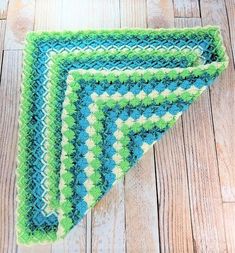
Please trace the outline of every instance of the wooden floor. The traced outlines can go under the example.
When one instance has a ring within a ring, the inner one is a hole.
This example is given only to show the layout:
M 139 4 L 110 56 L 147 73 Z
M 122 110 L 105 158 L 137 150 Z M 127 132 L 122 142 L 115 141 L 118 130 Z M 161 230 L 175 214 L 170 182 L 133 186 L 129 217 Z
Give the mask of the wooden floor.
M 1 68 L 0 101 L 0 253 L 31 253 L 126 252 L 140 253 L 145 252 L 199 252 L 206 253 L 235 252 L 235 74 L 234 70 L 235 50 L 235 0 L 93 0 L 0 0 L 0 64 Z M 51 245 L 24 247 L 16 245 L 14 225 L 15 199 L 15 179 L 19 98 L 22 67 L 22 50 L 26 32 L 33 30 L 55 30 L 91 28 L 148 27 L 182 27 L 220 24 L 230 61 L 229 68 L 216 82 L 209 92 L 204 93 L 198 102 L 194 104 L 171 131 L 145 155 L 136 168 L 131 171 L 94 209 L 69 235 L 65 240 Z

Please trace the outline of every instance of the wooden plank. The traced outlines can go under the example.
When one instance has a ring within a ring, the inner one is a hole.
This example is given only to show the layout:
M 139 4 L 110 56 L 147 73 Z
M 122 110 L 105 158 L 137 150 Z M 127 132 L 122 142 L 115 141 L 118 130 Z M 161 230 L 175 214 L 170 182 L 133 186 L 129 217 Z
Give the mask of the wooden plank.
M 157 180 L 157 185 L 159 209 L 159 222 L 160 244 L 161 251 L 166 252 L 193 252 L 193 247 L 190 214 L 188 189 L 186 168 L 185 153 L 183 149 L 182 128 L 181 120 L 179 121 L 176 127 L 171 131 L 159 142 L 155 146 L 155 157 Z M 158 1 L 148 1 L 148 25 L 153 28 L 161 26 L 162 27 L 174 27 L 174 19 L 173 6 L 171 1 Z
M 5 52 L 2 72 L 2 76 L 0 88 L 0 161 L 0 189 L 1 193 L 0 198 L 0 252 L 8 252 L 15 253 L 17 249 L 16 247 L 15 228 L 15 188 L 16 148 L 17 139 L 18 117 L 19 98 L 22 52 Z
M 17 253 L 43 253 L 41 252 L 46 253 L 51 253 L 51 245 L 38 245 L 36 246 L 18 246 L 18 250 Z
M 36 0 L 11 0 L 9 3 L 6 30 L 4 49 L 7 50 L 23 49 L 25 37 L 27 32 L 32 30 L 33 29 L 34 17 L 34 1 Z
M 158 201 L 159 205 L 159 224 L 161 244 L 161 250 L 164 252 L 194 252 L 193 247 L 192 230 L 190 216 L 189 197 L 186 166 L 184 146 L 181 120 L 179 120 L 174 128 L 168 132 L 166 134 L 161 141 L 155 144 L 155 154 L 157 178 Z
M 225 4 L 228 20 L 229 29 L 230 35 L 230 41 L 232 48 L 233 54 L 233 58 L 234 64 L 235 66 L 235 1 L 233 0 L 225 0 Z
M 86 252 L 88 253 L 92 252 L 92 244 L 91 246 L 92 242 L 92 212 L 93 211 L 89 210 L 86 217 Z
M 51 247 L 51 253 L 65 253 L 63 252 L 74 253 L 78 252 L 85 253 L 86 251 L 86 218 L 85 218 L 74 228 L 73 228 L 71 232 L 67 235 L 65 239 L 59 241 L 52 244 Z
M 235 218 L 234 220 L 235 214 L 235 203 L 224 203 L 223 205 L 224 217 L 225 227 L 226 237 L 227 247 L 228 253 L 232 253 L 235 252 Z
M 207 90 L 196 103 L 191 106 L 189 110 L 183 116 L 183 127 L 188 175 L 190 199 L 190 205 L 192 217 L 192 224 L 195 252 L 225 252 L 226 248 L 222 210 L 222 203 L 219 180 L 213 129 L 213 125 L 211 112 L 209 92 Z M 176 19 L 175 23 L 177 27 L 186 27 L 199 26 L 201 23 L 200 19 Z
M 6 21 L 4 20 L 0 20 L 0 68 L 2 64 L 3 53 L 4 41 L 5 35 L 5 31 Z M 1 77 L 1 72 L 0 75 Z
M 136 167 L 131 170 L 125 177 L 125 195 L 126 229 L 126 245 L 127 252 L 160 252 L 159 244 L 158 223 L 157 195 L 156 192 L 156 183 L 153 148 L 151 148 L 138 163 Z
M 67 248 L 68 248 L 67 252 L 70 253 L 82 252 L 86 252 L 86 246 L 87 248 L 86 240 L 87 222 L 88 219 L 85 217 L 70 233 L 67 238 L 66 237 L 64 241 L 67 243 Z M 59 251 L 55 251 L 55 253 L 59 253 Z M 53 250 L 53 246 L 52 244 L 52 248 Z
M 124 206 L 124 192 L 123 181 L 121 181 L 116 184 L 108 194 L 99 202 L 93 210 L 92 215 L 92 252 L 125 252 L 125 224 L 124 219 L 125 215 Z
M 52 30 L 52 31 L 61 29 L 62 15 L 63 11 L 62 7 L 63 5 L 63 0 L 39 0 L 41 1 L 36 1 L 35 8 L 35 15 L 34 30 L 44 30 L 48 31 Z
M 226 252 L 226 248 L 224 232 L 224 228 L 222 212 L 222 203 L 218 173 L 218 169 L 216 161 L 216 156 L 213 133 L 212 116 L 210 110 L 209 92 L 205 92 L 197 103 L 191 106 L 190 110 L 184 114 L 183 119 L 186 156 L 187 163 L 190 198 L 194 244 L 196 252 Z
M 177 17 L 185 17 L 189 18 L 198 17 L 200 18 L 200 14 L 199 1 L 197 0 L 175 0 L 173 1 L 174 5 L 174 16 Z
M 120 22 L 118 8 L 119 10 L 119 5 L 118 1 L 108 0 L 97 1 L 95 0 L 70 0 L 69 5 L 67 1 L 59 0 L 42 0 L 36 2 L 35 19 L 35 30 L 67 30 L 90 29 L 111 28 L 118 27 Z
M 126 224 L 126 252 L 159 252 L 158 218 L 156 187 L 155 171 L 153 155 L 153 149 L 151 149 L 142 159 L 135 168 L 126 175 L 125 180 L 125 202 Z M 130 0 L 125 0 L 120 2 L 121 14 L 121 27 L 140 27 L 147 28 L 147 8 L 145 0 L 140 0 L 136 1 Z
M 1 0 L 0 3 L 0 20 L 6 19 L 7 15 L 7 11 L 8 3 L 9 0 Z
M 147 27 L 152 28 L 170 27 L 174 27 L 174 18 L 173 20 L 174 15 L 174 11 L 172 1 L 168 0 L 147 0 Z
M 210 107 L 209 93 L 205 92 L 197 103 L 191 106 L 190 110 L 183 115 L 184 134 L 189 186 L 191 211 L 192 215 L 192 223 L 194 242 L 195 248 L 197 252 L 225 252 L 226 248 L 224 232 L 224 228 L 222 212 L 222 203 L 218 173 L 218 169 L 216 161 L 216 156 L 213 132 L 212 117 Z
M 121 20 L 121 27 L 143 27 L 143 23 L 145 28 L 146 26 L 146 1 L 142 0 L 120 0 Z
M 234 117 L 231 116 L 235 114 L 235 85 L 234 87 L 235 79 L 234 66 L 231 60 L 229 66 L 223 75 L 219 77 L 215 85 L 211 89 L 211 99 L 213 119 L 217 154 L 222 194 L 223 201 L 230 202 L 235 201 L 235 148 L 235 134 L 234 136 L 235 122 Z M 213 24 L 221 26 L 223 39 L 230 59 L 233 59 L 229 35 L 229 29 L 226 14 L 226 9 L 223 1 L 201 0 L 201 7 L 202 21 L 203 25 Z
M 99 0 L 101 1 L 93 0 L 71 0 L 69 5 L 66 0 L 63 5 L 62 20 L 62 28 L 65 29 L 75 30 L 82 29 L 91 29 L 112 28 L 116 28 L 120 26 L 120 22 L 119 1 L 117 0 Z

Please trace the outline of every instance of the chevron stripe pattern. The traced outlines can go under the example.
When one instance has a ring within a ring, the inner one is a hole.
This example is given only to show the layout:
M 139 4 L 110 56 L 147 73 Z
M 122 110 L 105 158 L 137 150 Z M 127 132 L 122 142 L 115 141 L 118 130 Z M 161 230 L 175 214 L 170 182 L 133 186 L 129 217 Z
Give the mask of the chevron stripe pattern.
M 17 238 L 19 244 L 47 243 L 63 238 L 110 189 L 121 178 L 133 167 L 156 141 L 160 140 L 167 130 L 172 127 L 180 116 L 223 71 L 229 63 L 218 27 L 203 28 L 171 29 L 127 29 L 71 32 L 33 32 L 28 34 L 24 54 L 24 62 L 19 125 L 17 184 Z

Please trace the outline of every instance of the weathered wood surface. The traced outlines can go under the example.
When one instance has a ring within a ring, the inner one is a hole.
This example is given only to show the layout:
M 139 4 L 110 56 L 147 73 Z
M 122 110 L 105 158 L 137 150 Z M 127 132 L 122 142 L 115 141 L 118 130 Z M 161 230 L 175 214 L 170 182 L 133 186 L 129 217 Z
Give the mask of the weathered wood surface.
M 33 30 L 33 27 L 35 15 L 34 10 L 35 12 L 35 0 L 11 0 L 9 2 L 7 18 L 4 48 L 6 50 L 8 50 L 23 49 L 23 45 L 26 33 L 29 31 Z
M 0 20 L 0 66 L 2 66 L 3 53 L 4 43 L 5 31 L 6 21 L 4 20 Z
M 194 245 L 196 252 L 203 252 L 207 251 L 224 252 L 225 248 L 225 239 L 223 227 L 222 203 L 219 180 L 215 146 L 213 132 L 213 126 L 210 101 L 209 92 L 205 92 L 195 104 L 191 106 L 190 110 L 182 116 L 183 124 L 183 130 L 188 178 L 189 191 L 190 207 L 192 215 L 191 219 L 193 236 L 195 244 Z M 201 21 L 196 18 L 194 19 L 176 19 L 176 27 L 201 26 Z M 204 236 L 210 233 L 211 237 Z
M 200 11 L 199 4 L 200 4 L 198 0 L 174 0 L 174 13 L 176 18 L 178 17 L 187 18 L 191 18 L 200 17 Z
M 0 102 L 0 189 L 1 193 L 0 200 L 0 253 L 56 253 L 97 252 L 202 252 L 235 252 L 235 227 L 234 223 L 235 207 L 235 134 L 235 76 L 234 72 L 235 38 L 234 14 L 235 8 L 234 0 L 106 0 L 0 0 L 0 63 L 1 67 Z M 98 28 L 141 27 L 146 28 L 200 26 L 203 25 L 220 25 L 230 61 L 229 67 L 213 87 L 200 98 L 165 137 L 151 149 L 128 175 L 112 189 L 68 236 L 63 240 L 53 244 L 28 247 L 17 246 L 14 227 L 15 193 L 15 178 L 18 122 L 17 123 L 20 92 L 22 53 L 26 32 L 33 30 L 72 30 Z
M 16 206 L 15 197 L 16 188 L 15 183 L 15 175 L 16 159 L 15 159 L 17 147 L 18 114 L 21 76 L 22 53 L 16 51 L 4 52 L 4 60 L 2 68 L 0 91 L 0 189 L 1 193 L 0 200 L 0 236 L 0 252 L 17 252 L 14 227 L 15 225 L 15 219 L 14 215 Z
M 159 142 L 155 146 L 155 161 L 157 181 L 158 206 L 159 214 L 159 223 L 160 245 L 161 252 L 193 252 L 193 241 L 191 223 L 190 217 L 189 198 L 187 176 L 185 156 L 182 127 L 182 122 L 180 119 L 176 126 Z M 161 5 L 158 6 L 158 1 L 156 1 L 149 3 L 148 14 L 149 24 L 151 28 L 160 27 L 174 27 L 174 9 L 171 1 L 161 1 Z M 159 18 L 155 13 L 155 5 L 161 8 L 158 10 L 163 13 Z
M 235 203 L 225 203 L 223 204 L 224 216 L 225 230 L 226 236 L 227 248 L 228 252 L 235 252 L 235 232 L 234 234 L 235 221 L 234 216 L 235 218 Z
M 0 19 L 6 19 L 8 4 L 8 0 L 1 0 L 0 3 Z
M 217 160 L 219 169 L 221 188 L 222 200 L 228 202 L 235 202 L 235 148 L 235 134 L 234 136 L 235 122 L 234 114 L 235 108 L 235 76 L 232 52 L 232 46 L 234 42 L 231 44 L 229 29 L 233 29 L 234 23 L 229 27 L 230 23 L 228 21 L 226 7 L 223 1 L 202 0 L 201 5 L 202 25 L 214 24 L 220 26 L 222 30 L 223 39 L 230 59 L 230 63 L 228 68 L 223 75 L 220 76 L 215 84 L 211 89 L 211 106 L 214 131 L 214 138 L 216 146 Z

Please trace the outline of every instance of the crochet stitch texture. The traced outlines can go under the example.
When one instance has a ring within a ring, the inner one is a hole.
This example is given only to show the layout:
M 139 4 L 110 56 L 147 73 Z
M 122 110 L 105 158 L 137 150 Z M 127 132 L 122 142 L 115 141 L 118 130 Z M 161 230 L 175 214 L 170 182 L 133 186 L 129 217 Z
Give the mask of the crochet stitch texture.
M 17 178 L 18 199 L 17 214 L 17 238 L 19 244 L 26 244 L 52 242 L 65 236 L 104 195 L 110 190 L 114 183 L 125 175 L 154 143 L 159 140 L 168 129 L 172 127 L 180 116 L 223 71 L 229 63 L 218 27 L 203 28 L 171 29 L 127 29 L 71 32 L 31 32 L 27 37 L 24 55 L 23 81 L 21 98 Z

